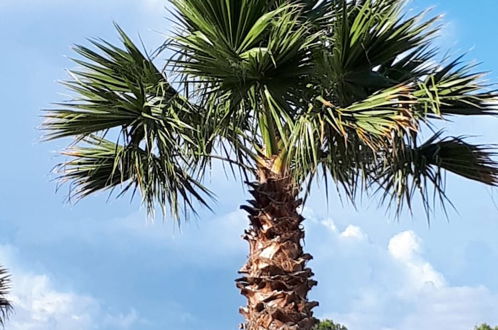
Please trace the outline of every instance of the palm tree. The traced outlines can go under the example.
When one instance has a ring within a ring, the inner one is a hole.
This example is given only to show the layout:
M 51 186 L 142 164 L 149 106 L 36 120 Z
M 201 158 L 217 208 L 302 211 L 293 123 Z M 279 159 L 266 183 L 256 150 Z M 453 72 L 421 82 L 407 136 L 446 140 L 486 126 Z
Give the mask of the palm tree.
M 4 326 L 6 320 L 12 311 L 12 306 L 10 302 L 6 297 L 8 295 L 10 287 L 10 277 L 7 272 L 4 268 L 0 267 L 0 326 Z
M 118 47 L 101 40 L 91 40 L 95 49 L 75 46 L 81 70 L 71 72 L 73 78 L 65 84 L 77 97 L 47 112 L 44 126 L 48 139 L 73 137 L 74 143 L 62 153 L 69 158 L 59 166 L 61 180 L 71 182 L 71 197 L 81 198 L 98 191 L 118 189 L 120 195 L 138 190 L 150 214 L 158 209 L 178 220 L 184 219 L 201 204 L 208 206 L 212 193 L 201 181 L 214 161 L 223 162 L 244 180 L 253 198 L 242 208 L 248 212 L 250 225 L 243 238 L 249 242 L 249 257 L 236 283 L 249 303 L 241 311 L 246 320 L 245 329 L 311 329 L 316 323 L 312 310 L 318 304 L 307 299 L 309 291 L 316 283 L 306 263 L 313 257 L 302 250 L 303 218 L 299 211 L 314 181 L 325 181 L 327 188 L 333 183 L 340 193 L 353 201 L 362 193 L 379 192 L 381 200 L 401 211 L 405 207 L 411 208 L 416 194 L 420 194 L 423 205 L 428 211 L 436 201 L 446 202 L 443 171 L 447 171 L 491 186 L 498 185 L 498 171 L 490 146 L 469 144 L 463 137 L 446 137 L 433 127 L 453 116 L 496 115 L 498 94 L 487 86 L 473 68 L 456 61 L 438 60 L 438 52 L 430 43 L 439 30 L 438 17 L 426 19 L 425 13 L 407 17 L 403 0 L 172 0 L 177 26 L 174 36 L 149 57 L 117 26 L 123 45 Z M 169 59 L 163 69 L 153 64 L 158 54 L 169 54 Z M 424 142 L 422 135 L 432 131 L 432 135 Z

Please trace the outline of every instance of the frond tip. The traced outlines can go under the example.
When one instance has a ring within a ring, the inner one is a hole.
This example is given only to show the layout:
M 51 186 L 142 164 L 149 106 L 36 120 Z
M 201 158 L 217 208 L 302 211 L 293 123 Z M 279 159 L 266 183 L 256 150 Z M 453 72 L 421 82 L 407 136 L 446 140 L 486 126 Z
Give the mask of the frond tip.
M 62 153 L 70 157 L 68 161 L 59 165 L 60 182 L 71 182 L 71 193 L 74 198 L 79 199 L 99 191 L 113 189 L 121 187 L 120 196 L 131 189 L 134 193 L 137 189 L 141 192 L 143 202 L 147 209 L 149 214 L 153 216 L 156 204 L 161 207 L 164 214 L 168 205 L 173 218 L 179 219 L 181 202 L 183 202 L 183 210 L 185 215 L 189 210 L 195 212 L 193 203 L 194 199 L 207 207 L 206 197 L 213 196 L 201 183 L 193 178 L 184 167 L 180 166 L 181 162 L 173 157 L 159 157 L 136 146 L 121 146 L 99 137 L 93 136 L 85 139 L 86 146 L 75 146 Z
M 420 194 L 426 211 L 430 210 L 430 202 L 429 195 L 431 190 L 443 205 L 449 201 L 445 193 L 445 178 L 443 170 L 453 173 L 460 176 L 492 186 L 498 186 L 498 164 L 493 158 L 498 154 L 492 146 L 484 145 L 475 145 L 465 142 L 463 137 L 451 137 L 441 138 L 441 131 L 432 137 L 419 147 L 411 147 L 406 145 L 393 148 L 392 153 L 385 155 L 383 162 L 379 164 L 377 169 L 372 171 L 372 183 L 378 185 L 378 191 L 383 191 L 383 201 L 396 202 L 399 213 L 405 204 L 411 209 L 411 202 L 417 190 Z
M 451 137 L 445 138 L 435 143 L 440 134 L 437 134 L 423 145 L 419 149 L 426 159 L 429 164 L 439 167 L 466 178 L 492 186 L 498 186 L 498 163 L 492 159 L 498 154 L 492 146 L 484 145 L 473 145 L 465 142 L 463 137 Z

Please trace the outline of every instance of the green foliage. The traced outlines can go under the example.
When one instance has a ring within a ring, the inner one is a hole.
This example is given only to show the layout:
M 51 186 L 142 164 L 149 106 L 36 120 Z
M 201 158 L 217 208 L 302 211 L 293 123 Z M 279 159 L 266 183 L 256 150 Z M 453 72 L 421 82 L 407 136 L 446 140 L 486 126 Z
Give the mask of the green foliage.
M 315 330 L 348 330 L 345 326 L 338 324 L 337 324 L 330 320 L 323 320 L 325 321 L 321 321 L 314 329 Z
M 477 326 L 476 325 L 475 330 L 498 330 L 498 326 L 497 326 L 493 328 L 487 324 L 483 324 L 479 326 Z
M 92 41 L 101 54 L 82 46 L 76 46 L 75 51 L 87 60 L 75 59 L 85 70 L 71 72 L 73 79 L 65 83 L 68 88 L 77 93 L 78 97 L 71 101 L 60 104 L 61 108 L 51 110 L 46 115 L 47 120 L 44 127 L 49 132 L 46 139 L 55 139 L 76 135 L 78 143 L 63 153 L 73 159 L 61 165 L 62 181 L 72 181 L 74 186 L 73 195 L 76 199 L 103 189 L 110 189 L 127 182 L 122 188 L 122 193 L 139 188 L 150 213 L 153 213 L 155 203 L 161 206 L 171 205 L 173 215 L 178 216 L 179 197 L 184 199 L 186 208 L 192 208 L 191 198 L 205 204 L 204 196 L 210 192 L 186 170 L 194 159 L 189 153 L 199 147 L 192 138 L 200 119 L 192 116 L 192 106 L 183 100 L 149 58 L 142 54 L 122 30 L 117 27 L 123 43 L 123 50 L 102 41 Z M 115 143 L 105 138 L 111 133 L 117 136 Z
M 172 0 L 177 21 L 176 35 L 165 43 L 159 50 L 170 49 L 174 55 L 160 71 L 152 59 L 143 53 L 120 28 L 122 46 L 118 47 L 101 40 L 93 41 L 94 50 L 81 46 L 75 47 L 79 57 L 75 60 L 83 69 L 71 71 L 72 79 L 65 84 L 75 93 L 75 98 L 46 113 L 47 139 L 70 137 L 75 141 L 65 154 L 70 158 L 60 166 L 61 180 L 72 182 L 74 196 L 81 197 L 105 189 L 139 190 L 150 213 L 158 205 L 178 218 L 194 208 L 195 201 L 205 205 L 211 194 L 201 182 L 213 159 L 219 159 L 244 175 L 254 174 L 262 159 L 272 160 L 273 171 L 290 174 L 298 184 L 309 187 L 314 180 L 333 181 L 353 202 L 359 193 L 378 192 L 383 201 L 401 211 L 403 207 L 411 208 L 416 193 L 420 194 L 427 211 L 435 200 L 446 201 L 444 175 L 445 170 L 491 186 L 498 186 L 498 170 L 492 146 L 470 144 L 462 137 L 443 136 L 441 132 L 424 141 L 419 132 L 435 123 L 456 116 L 497 115 L 498 93 L 483 82 L 482 75 L 458 59 L 451 61 L 441 59 L 431 42 L 439 30 L 438 17 L 427 17 L 425 12 L 408 17 L 402 0 L 311 1 L 259 0 Z

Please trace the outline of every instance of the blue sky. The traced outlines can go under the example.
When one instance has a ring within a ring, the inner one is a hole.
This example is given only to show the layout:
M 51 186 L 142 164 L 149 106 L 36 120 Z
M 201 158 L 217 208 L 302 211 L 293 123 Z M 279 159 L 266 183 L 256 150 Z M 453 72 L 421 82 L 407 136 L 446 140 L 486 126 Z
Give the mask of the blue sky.
M 63 98 L 64 89 L 56 82 L 66 77 L 65 68 L 71 68 L 71 44 L 84 43 L 88 36 L 117 41 L 112 21 L 116 21 L 137 41 L 139 33 L 150 51 L 158 46 L 170 30 L 162 0 L 0 0 L 0 6 L 0 90 L 3 121 L 0 137 L 3 142 L 0 168 L 0 262 L 12 270 L 16 312 L 6 328 L 15 330 L 160 329 L 235 329 L 240 320 L 237 310 L 244 302 L 234 285 L 237 270 L 244 262 L 247 246 L 239 239 L 246 222 L 238 206 L 246 197 L 240 183 L 226 180 L 221 171 L 214 171 L 209 181 L 219 196 L 215 214 L 201 211 L 200 218 L 178 228 L 171 222 L 148 222 L 138 202 L 124 199 L 106 202 L 107 194 L 98 195 L 74 205 L 65 203 L 66 189 L 57 193 L 51 169 L 60 159 L 55 152 L 65 146 L 65 142 L 40 143 L 40 110 Z M 421 212 L 396 220 L 366 199 L 357 210 L 341 204 L 334 195 L 326 205 L 323 190 L 316 188 L 304 212 L 308 219 L 306 249 L 315 256 L 312 266 L 320 285 L 313 290 L 312 298 L 321 301 L 316 316 L 334 318 L 354 330 L 469 329 L 479 322 L 498 323 L 498 224 L 497 191 L 449 175 L 448 191 L 458 209 L 447 218 L 437 211 L 429 228 Z M 463 1 L 412 0 L 410 8 L 425 8 L 435 5 L 435 13 L 445 13 L 445 29 L 438 43 L 452 54 L 467 52 L 468 61 L 484 62 L 479 69 L 493 72 L 489 78 L 498 83 L 496 0 Z M 451 122 L 449 133 L 475 135 L 475 141 L 498 142 L 497 119 L 485 118 Z

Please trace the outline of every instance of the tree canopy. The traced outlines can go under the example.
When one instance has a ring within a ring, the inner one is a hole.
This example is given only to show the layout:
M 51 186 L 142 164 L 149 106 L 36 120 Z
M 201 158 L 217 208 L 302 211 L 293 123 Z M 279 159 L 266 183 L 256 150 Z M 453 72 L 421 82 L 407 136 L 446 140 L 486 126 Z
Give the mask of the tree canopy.
M 483 324 L 479 326 L 477 326 L 476 325 L 475 330 L 498 330 L 498 326 L 494 327 L 492 327 L 487 324 Z
M 119 27 L 122 45 L 118 47 L 101 40 L 91 40 L 95 50 L 80 45 L 75 48 L 80 57 L 74 60 L 83 69 L 71 71 L 72 79 L 65 83 L 77 97 L 47 112 L 45 126 L 48 139 L 73 137 L 75 142 L 64 154 L 70 159 L 61 164 L 61 180 L 72 182 L 73 197 L 80 198 L 101 190 L 140 191 L 145 205 L 151 213 L 157 204 L 177 217 L 195 208 L 195 201 L 207 206 L 212 192 L 201 182 L 212 161 L 221 159 L 245 176 L 251 173 L 263 159 L 271 159 L 274 171 L 283 170 L 305 188 L 315 180 L 333 180 L 341 191 L 352 200 L 361 192 L 378 192 L 385 203 L 396 205 L 396 209 L 409 208 L 417 191 L 428 210 L 433 200 L 445 201 L 444 170 L 490 185 L 498 184 L 498 174 L 491 145 L 472 145 L 461 136 L 445 136 L 441 130 L 424 139 L 422 131 L 431 132 L 436 121 L 442 123 L 455 116 L 496 115 L 498 94 L 482 79 L 483 75 L 459 58 L 450 60 L 442 57 L 431 42 L 439 30 L 438 17 L 428 17 L 425 12 L 408 17 L 403 0 L 308 1 L 260 0 L 224 1 L 172 0 L 178 31 L 159 50 L 169 49 L 174 54 L 163 69 L 154 63 L 157 58 L 142 52 Z
M 323 320 L 313 329 L 316 330 L 348 330 L 345 326 L 335 323 L 331 320 Z

